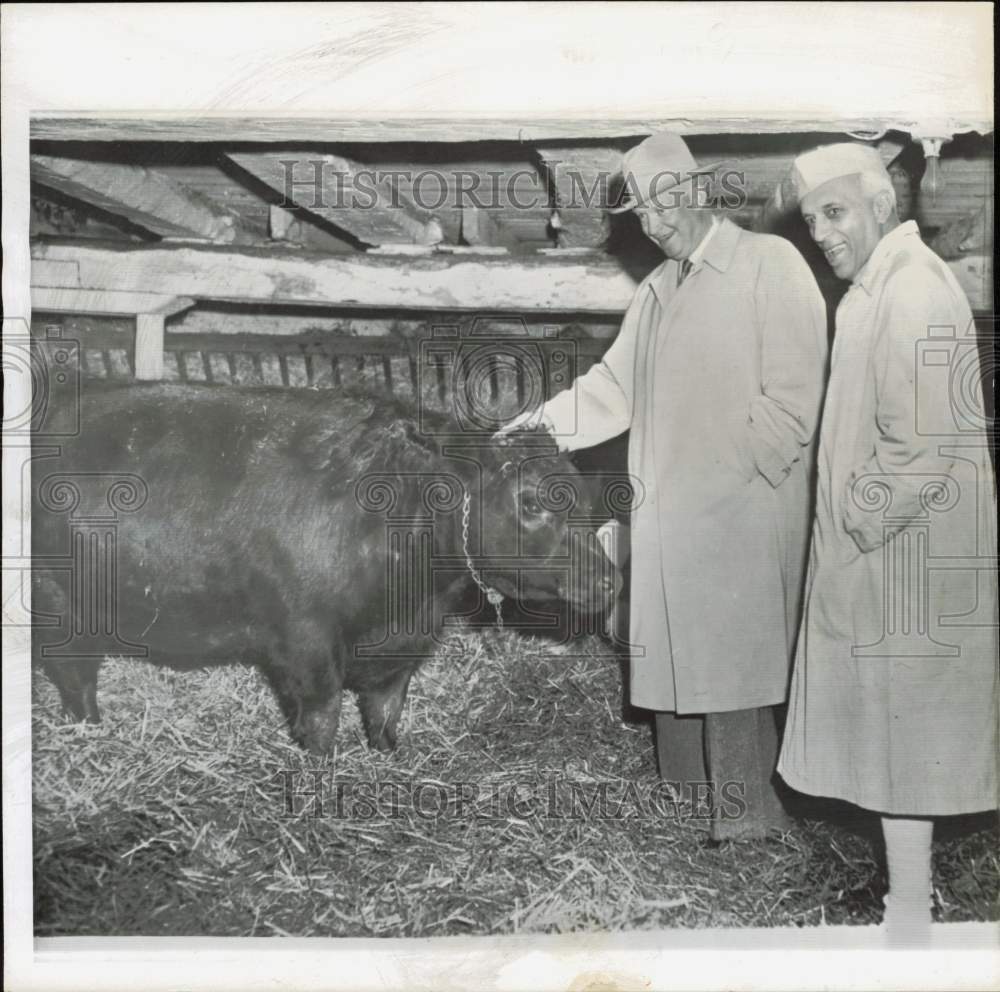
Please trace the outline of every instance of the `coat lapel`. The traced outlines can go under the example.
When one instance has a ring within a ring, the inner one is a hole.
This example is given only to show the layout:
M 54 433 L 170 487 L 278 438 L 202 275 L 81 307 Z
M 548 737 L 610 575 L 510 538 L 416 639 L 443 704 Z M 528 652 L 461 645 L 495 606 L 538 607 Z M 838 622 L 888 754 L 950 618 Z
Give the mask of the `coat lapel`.
M 727 271 L 735 254 L 742 233 L 740 228 L 727 218 L 722 218 L 718 228 L 706 247 L 702 258 L 704 263 L 721 272 Z

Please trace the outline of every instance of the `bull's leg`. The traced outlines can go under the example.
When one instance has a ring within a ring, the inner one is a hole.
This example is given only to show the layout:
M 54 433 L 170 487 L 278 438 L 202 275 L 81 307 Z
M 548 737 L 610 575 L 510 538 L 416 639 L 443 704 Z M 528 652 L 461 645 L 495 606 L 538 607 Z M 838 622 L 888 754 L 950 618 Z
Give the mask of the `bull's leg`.
M 273 651 L 267 665 L 267 670 L 289 722 L 293 737 L 304 747 L 313 753 L 324 754 L 332 752 L 335 746 L 339 727 L 343 681 L 343 663 L 332 650 L 332 640 L 329 630 L 311 621 L 292 623 L 284 643 L 284 649 Z
M 332 753 L 336 745 L 340 717 L 342 694 L 338 686 L 326 700 L 318 703 L 312 700 L 303 703 L 302 709 L 296 725 L 293 729 L 294 735 L 307 750 L 316 754 L 327 754 Z
M 409 683 L 413 672 L 413 667 L 406 667 L 374 688 L 365 688 L 358 693 L 358 703 L 370 747 L 383 751 L 388 751 L 395 748 L 397 741 L 397 726 L 405 701 Z
M 101 658 L 64 661 L 49 659 L 43 661 L 44 670 L 59 692 L 64 710 L 76 721 L 84 721 L 95 724 L 102 721 L 97 701 L 97 681 Z
M 42 667 L 59 692 L 63 708 L 68 716 L 79 722 L 99 723 L 101 718 L 97 700 L 97 680 L 102 658 L 45 658 L 42 654 L 46 644 L 57 641 L 60 630 L 64 633 L 72 615 L 65 577 L 40 569 L 32 572 L 32 604 L 40 625 L 33 631 L 32 642 L 33 658 L 35 662 L 41 661 Z M 63 626 L 47 628 L 41 624 L 42 619 L 50 621 L 56 620 Z

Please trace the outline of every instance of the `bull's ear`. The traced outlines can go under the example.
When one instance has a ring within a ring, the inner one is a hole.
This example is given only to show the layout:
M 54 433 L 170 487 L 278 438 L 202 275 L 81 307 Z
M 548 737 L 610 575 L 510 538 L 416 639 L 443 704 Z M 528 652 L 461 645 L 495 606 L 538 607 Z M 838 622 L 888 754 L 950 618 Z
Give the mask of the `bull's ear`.
M 508 460 L 503 462 L 500 468 L 500 473 L 504 478 L 508 478 L 515 473 L 516 470 L 514 464 L 511 460 Z

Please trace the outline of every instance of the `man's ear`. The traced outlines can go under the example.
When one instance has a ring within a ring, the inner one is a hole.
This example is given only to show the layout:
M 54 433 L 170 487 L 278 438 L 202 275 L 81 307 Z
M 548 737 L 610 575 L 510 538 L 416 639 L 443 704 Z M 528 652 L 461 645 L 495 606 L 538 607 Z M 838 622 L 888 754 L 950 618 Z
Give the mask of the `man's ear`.
M 876 220 L 880 225 L 885 223 L 889 220 L 894 208 L 893 196 L 887 190 L 882 190 L 875 195 L 873 203 L 873 208 Z

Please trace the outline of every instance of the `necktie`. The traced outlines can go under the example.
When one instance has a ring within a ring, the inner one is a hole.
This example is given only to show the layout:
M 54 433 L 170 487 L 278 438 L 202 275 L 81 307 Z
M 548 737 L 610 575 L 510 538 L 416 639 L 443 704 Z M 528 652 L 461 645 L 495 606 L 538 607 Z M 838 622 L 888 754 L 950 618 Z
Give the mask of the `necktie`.
M 679 288 L 691 271 L 693 267 L 693 263 L 688 259 L 684 259 L 679 266 L 677 280 L 677 287 Z

